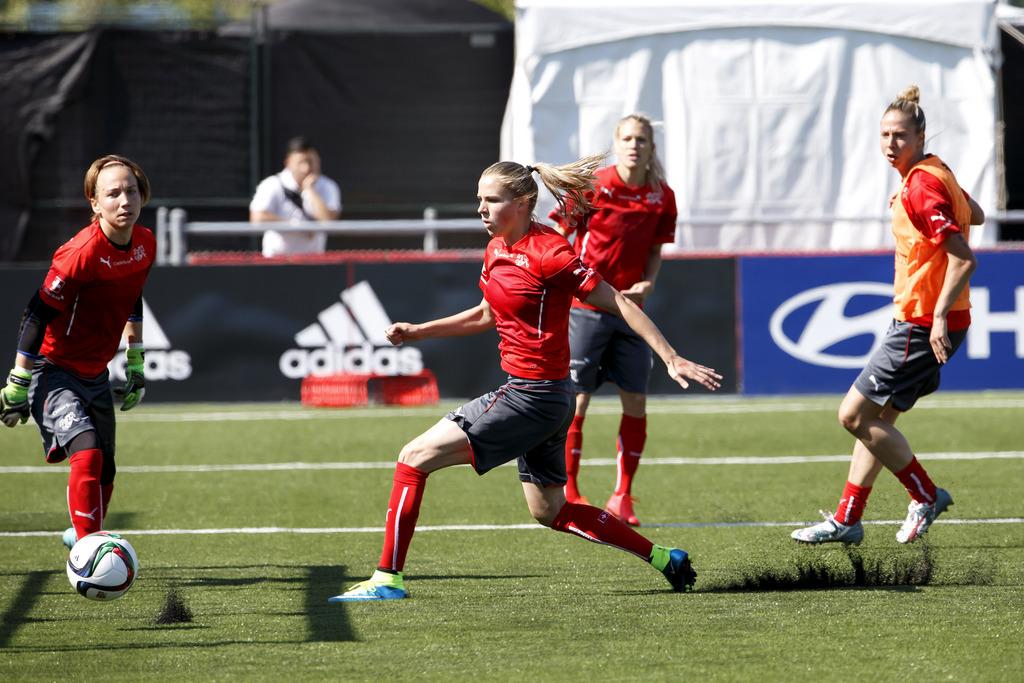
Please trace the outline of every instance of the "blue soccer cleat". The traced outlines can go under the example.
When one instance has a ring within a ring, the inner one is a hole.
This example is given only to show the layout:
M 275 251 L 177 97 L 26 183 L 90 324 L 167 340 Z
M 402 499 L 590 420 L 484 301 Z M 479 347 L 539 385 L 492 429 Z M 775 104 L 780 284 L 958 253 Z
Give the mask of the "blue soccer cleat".
M 359 583 L 340 595 L 334 596 L 328 599 L 328 603 L 349 602 L 355 602 L 404 599 L 409 596 L 404 587 L 403 577 L 401 573 L 393 574 L 378 570 L 367 580 Z
M 74 527 L 70 527 L 64 531 L 62 538 L 62 543 L 69 551 L 73 548 L 78 539 Z
M 675 548 L 669 548 L 669 561 L 661 571 L 668 580 L 676 592 L 685 592 L 691 590 L 696 580 L 696 571 L 692 568 L 689 556 L 686 551 Z

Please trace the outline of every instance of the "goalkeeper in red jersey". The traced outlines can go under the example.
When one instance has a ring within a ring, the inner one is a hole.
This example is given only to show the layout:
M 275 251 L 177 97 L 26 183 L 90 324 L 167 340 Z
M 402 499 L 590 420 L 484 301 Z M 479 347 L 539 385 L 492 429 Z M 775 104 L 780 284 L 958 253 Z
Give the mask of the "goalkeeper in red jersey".
M 574 392 L 569 376 L 568 324 L 571 301 L 575 297 L 622 317 L 656 352 L 671 377 L 686 388 L 686 377 L 714 390 L 722 379 L 715 371 L 680 357 L 642 310 L 581 261 L 561 234 L 534 221 L 538 189 L 534 172 L 561 203 L 566 194 L 585 207 L 584 191 L 592 188 L 593 172 L 602 157 L 592 157 L 564 166 L 500 162 L 485 169 L 478 184 L 478 212 L 491 239 L 486 249 L 479 285 L 484 297 L 479 305 L 449 317 L 420 324 L 398 322 L 385 332 L 393 344 L 432 338 L 474 334 L 497 328 L 502 368 L 509 379 L 497 389 L 461 406 L 408 444 L 400 451 L 386 517 L 384 545 L 375 574 L 330 602 L 400 599 L 407 597 L 402 571 L 415 527 L 428 474 L 453 465 L 471 465 L 479 475 L 515 459 L 529 511 L 538 522 L 553 529 L 630 552 L 662 572 L 677 592 L 689 589 L 696 578 L 686 551 L 656 545 L 607 512 L 585 504 L 566 502 L 564 445 L 574 409 Z
M 587 206 L 578 206 L 571 201 L 549 215 L 563 234 L 572 239 L 578 257 L 640 308 L 653 290 L 661 264 L 661 245 L 674 242 L 677 213 L 674 193 L 664 180 L 664 172 L 657 156 L 651 120 L 639 114 L 631 114 L 619 120 L 614 133 L 616 164 L 597 170 L 595 189 L 586 194 Z M 646 399 L 653 358 L 651 348 L 621 318 L 583 300 L 576 299 L 570 313 L 570 370 L 576 396 L 576 410 L 568 432 L 565 455 L 567 472 L 566 497 L 569 502 L 589 502 L 580 492 L 577 479 L 583 444 L 583 426 L 591 395 L 607 380 L 617 385 L 622 408 L 617 444 L 617 475 L 614 491 L 604 508 L 627 524 L 638 526 L 631 487 L 647 437 Z
M 31 413 L 40 431 L 47 463 L 70 461 L 67 499 L 72 526 L 64 534 L 64 543 L 68 548 L 85 535 L 101 530 L 111 497 L 115 475 L 115 408 L 107 367 L 124 337 L 128 342 L 125 386 L 119 390 L 121 410 L 131 410 L 143 397 L 145 388 L 142 336 L 142 290 L 157 253 L 153 232 L 135 223 L 151 192 L 147 176 L 133 160 L 110 154 L 94 161 L 85 175 L 84 192 L 93 212 L 93 222 L 56 250 L 43 284 L 32 296 L 21 320 L 15 363 L 0 393 L 0 418 L 8 428 L 26 422 Z

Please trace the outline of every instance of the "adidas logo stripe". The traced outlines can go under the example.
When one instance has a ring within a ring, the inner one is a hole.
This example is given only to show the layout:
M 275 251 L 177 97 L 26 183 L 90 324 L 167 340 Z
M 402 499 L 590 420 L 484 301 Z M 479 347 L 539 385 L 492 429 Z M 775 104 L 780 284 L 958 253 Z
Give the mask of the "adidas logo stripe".
M 384 332 L 392 323 L 368 282 L 362 281 L 340 293 L 340 300 L 322 311 L 317 317 L 318 321 L 300 331 L 294 338 L 296 343 L 302 347 L 321 347 L 333 344 L 343 346 L 360 344 L 368 342 L 374 345 L 388 345 Z

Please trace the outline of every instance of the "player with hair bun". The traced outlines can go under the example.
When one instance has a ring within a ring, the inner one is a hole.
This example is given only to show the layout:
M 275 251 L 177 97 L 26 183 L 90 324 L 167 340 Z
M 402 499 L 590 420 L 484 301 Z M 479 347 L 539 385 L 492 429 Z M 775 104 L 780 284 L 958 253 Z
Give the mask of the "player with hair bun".
M 881 152 L 902 178 L 900 189 L 892 198 L 892 227 L 895 238 L 894 318 L 880 347 L 875 351 L 839 406 L 838 421 L 856 438 L 847 481 L 835 513 L 823 513 L 826 521 L 791 532 L 792 539 L 813 544 L 829 542 L 859 543 L 864 535 L 861 519 L 871 489 L 883 467 L 894 473 L 911 497 L 907 515 L 896 536 L 898 543 L 910 543 L 926 532 L 935 519 L 954 503 L 949 492 L 936 486 L 915 456 L 903 434 L 893 426 L 899 415 L 911 409 L 917 400 L 939 388 L 941 366 L 949 361 L 966 336 L 970 322 L 969 279 L 977 264 L 967 240 L 970 226 L 984 223 L 984 212 L 959 185 L 952 171 L 936 156 L 924 152 L 926 123 L 917 86 L 909 87 L 887 106 L 880 124 Z
M 150 183 L 138 164 L 122 156 L 106 155 L 93 162 L 84 177 L 84 193 L 93 211 L 92 223 L 56 250 L 42 285 L 29 300 L 20 325 L 15 363 L 0 394 L 0 418 L 8 428 L 26 422 L 31 413 L 39 428 L 47 463 L 70 462 L 67 499 L 72 526 L 64 532 L 63 543 L 70 549 L 78 539 L 102 529 L 110 501 L 115 475 L 115 412 L 107 365 L 116 353 L 123 335 L 127 342 L 126 384 L 119 392 L 122 411 L 135 408 L 145 393 L 142 323 L 142 289 L 157 255 L 154 233 L 135 222 L 150 196 Z
M 452 316 L 419 324 L 400 322 L 389 327 L 385 335 L 394 344 L 431 338 L 469 335 L 497 328 L 502 369 L 509 374 L 507 383 L 453 411 L 400 450 L 386 518 L 384 545 L 376 573 L 330 602 L 399 599 L 407 597 L 402 573 L 429 473 L 453 465 L 471 465 L 479 475 L 517 459 L 519 476 L 531 515 L 544 526 L 633 553 L 662 572 L 677 592 L 688 589 L 696 578 L 686 551 L 656 545 L 602 509 L 566 501 L 563 488 L 566 482 L 564 451 L 567 431 L 574 413 L 574 393 L 569 377 L 568 317 L 573 296 L 621 317 L 659 354 L 670 376 L 685 388 L 688 378 L 715 390 L 721 378 L 715 371 L 680 357 L 642 310 L 581 261 L 561 234 L 536 222 L 533 215 L 538 193 L 534 172 L 562 206 L 569 200 L 585 207 L 602 154 L 562 166 L 500 162 L 485 169 L 478 183 L 478 212 L 490 237 L 479 282 L 484 297 L 479 305 Z
M 585 204 L 570 202 L 549 214 L 559 230 L 573 241 L 580 258 L 640 308 L 653 290 L 661 262 L 662 245 L 675 241 L 677 211 L 674 193 L 664 180 L 664 173 L 656 151 L 651 120 L 635 112 L 619 119 L 613 135 L 616 163 L 596 171 L 596 188 L 587 194 Z M 631 487 L 647 437 L 646 399 L 653 358 L 650 347 L 623 320 L 587 302 L 574 299 L 570 317 L 570 370 L 576 396 L 576 410 L 568 432 L 565 455 L 567 472 L 566 497 L 570 502 L 588 502 L 579 490 L 577 478 L 583 447 L 583 426 L 591 395 L 606 379 L 617 384 L 622 408 L 617 443 L 617 474 L 615 488 L 604 508 L 627 524 L 638 526 Z

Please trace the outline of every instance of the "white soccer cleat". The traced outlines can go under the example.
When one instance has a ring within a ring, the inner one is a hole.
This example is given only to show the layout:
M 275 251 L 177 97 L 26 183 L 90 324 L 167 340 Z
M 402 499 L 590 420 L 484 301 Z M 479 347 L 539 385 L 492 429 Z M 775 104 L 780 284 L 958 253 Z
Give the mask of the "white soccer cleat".
M 860 521 L 850 525 L 844 525 L 835 520 L 833 514 L 823 511 L 819 511 L 824 518 L 823 522 L 807 527 L 795 530 L 791 534 L 791 538 L 799 542 L 814 544 L 833 542 L 858 545 L 862 541 L 864 534 L 863 527 Z
M 919 503 L 912 501 L 908 506 L 908 514 L 896 536 L 897 541 L 904 544 L 912 542 L 927 531 L 931 524 L 940 514 L 948 509 L 953 503 L 952 497 L 946 489 L 936 488 L 936 501 L 931 504 Z

